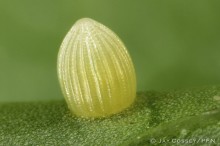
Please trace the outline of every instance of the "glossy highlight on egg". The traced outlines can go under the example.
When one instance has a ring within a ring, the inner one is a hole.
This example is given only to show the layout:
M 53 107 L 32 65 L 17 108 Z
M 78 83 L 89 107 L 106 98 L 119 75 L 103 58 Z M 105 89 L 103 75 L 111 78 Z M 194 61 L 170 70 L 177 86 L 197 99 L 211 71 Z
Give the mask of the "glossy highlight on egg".
M 118 113 L 129 107 L 134 102 L 136 95 L 136 77 L 134 67 L 130 56 L 125 46 L 116 34 L 110 29 L 98 22 L 89 18 L 84 18 L 77 21 L 72 27 L 65 37 L 60 48 L 58 55 L 57 67 L 58 69 L 58 77 L 60 85 L 69 109 L 77 116 L 88 118 L 104 117 Z

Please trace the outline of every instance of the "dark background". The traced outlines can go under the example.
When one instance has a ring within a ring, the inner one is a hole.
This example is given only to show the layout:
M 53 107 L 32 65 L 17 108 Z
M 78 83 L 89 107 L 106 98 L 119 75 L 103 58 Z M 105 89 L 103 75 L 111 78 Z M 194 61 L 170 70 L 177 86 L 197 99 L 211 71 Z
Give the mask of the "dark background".
M 97 20 L 112 29 L 123 41 L 127 46 L 136 68 L 138 90 L 163 90 L 193 86 L 214 85 L 220 83 L 220 0 L 168 0 L 164 1 L 160 0 L 133 1 L 123 0 L 114 0 L 110 1 L 100 0 L 57 0 L 0 0 L 0 101 L 21 101 L 63 99 L 57 79 L 56 65 L 57 55 L 62 40 L 75 21 L 84 17 L 88 17 Z

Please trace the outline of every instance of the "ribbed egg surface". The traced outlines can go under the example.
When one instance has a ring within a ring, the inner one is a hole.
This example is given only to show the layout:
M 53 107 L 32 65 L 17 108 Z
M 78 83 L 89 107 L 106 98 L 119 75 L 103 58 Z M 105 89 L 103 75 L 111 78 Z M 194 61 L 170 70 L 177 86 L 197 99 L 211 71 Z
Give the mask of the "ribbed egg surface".
M 125 46 L 115 33 L 105 26 L 89 18 L 84 18 L 77 21 L 65 37 L 58 54 L 58 78 L 64 95 L 69 108 L 75 115 L 82 117 L 105 117 L 119 112 L 127 108 L 133 103 L 136 96 L 136 77 L 132 61 Z

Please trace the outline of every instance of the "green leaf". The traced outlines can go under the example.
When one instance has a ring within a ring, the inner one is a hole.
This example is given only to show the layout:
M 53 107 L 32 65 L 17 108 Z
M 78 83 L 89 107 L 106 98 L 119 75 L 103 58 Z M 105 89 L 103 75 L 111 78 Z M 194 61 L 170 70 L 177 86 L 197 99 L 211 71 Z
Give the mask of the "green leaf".
M 193 145 L 216 145 L 220 144 L 220 87 L 212 86 L 214 87 L 207 87 L 165 92 L 159 92 L 153 91 L 137 93 L 137 99 L 135 103 L 132 107 L 121 113 L 113 116 L 101 119 L 82 119 L 71 115 L 64 101 L 12 103 L 4 103 L 0 104 L 0 145 L 115 145 L 161 145 L 160 140 L 168 140 L 164 143 L 168 145 L 180 145 L 184 143 L 177 142 L 179 140 L 186 140 L 183 142 L 185 143 L 191 139 L 201 140 L 199 142 L 189 143 Z M 153 138 L 156 142 L 152 141 Z

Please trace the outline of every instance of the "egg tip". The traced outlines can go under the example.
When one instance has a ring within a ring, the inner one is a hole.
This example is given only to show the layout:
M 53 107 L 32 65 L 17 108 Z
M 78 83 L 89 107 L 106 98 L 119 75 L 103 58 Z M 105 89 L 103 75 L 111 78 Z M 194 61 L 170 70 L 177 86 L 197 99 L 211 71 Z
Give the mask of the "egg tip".
M 80 25 L 89 24 L 93 24 L 95 21 L 96 23 L 96 21 L 90 18 L 86 17 L 84 18 L 82 18 L 76 21 L 75 24 L 76 25 Z

